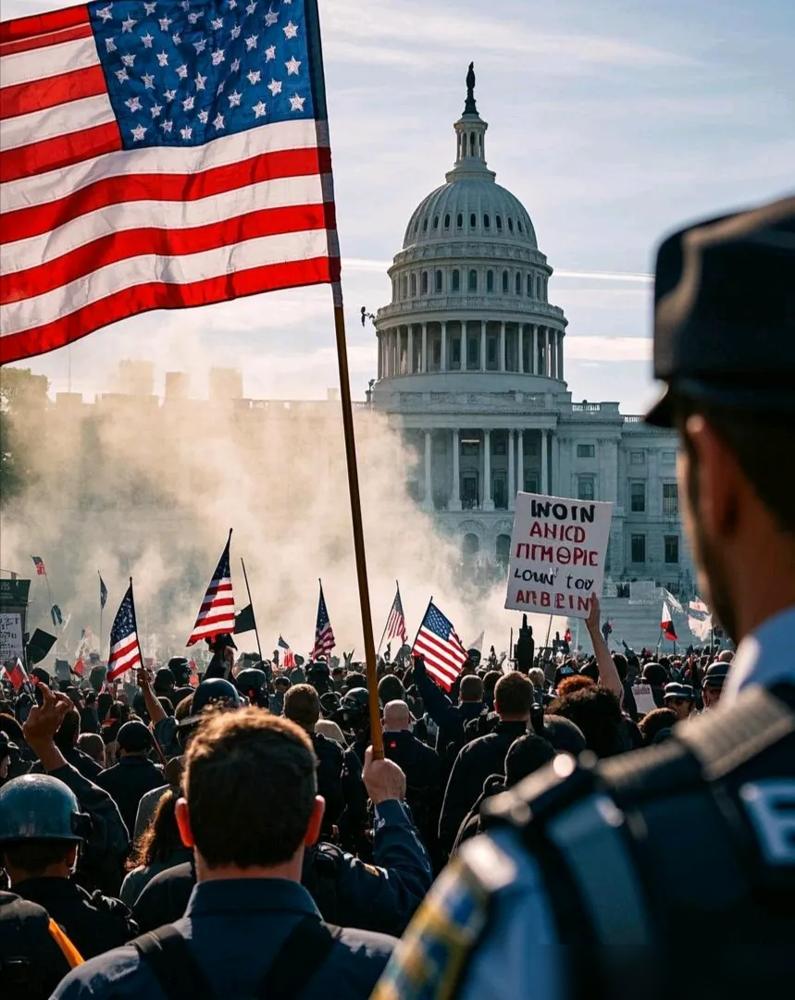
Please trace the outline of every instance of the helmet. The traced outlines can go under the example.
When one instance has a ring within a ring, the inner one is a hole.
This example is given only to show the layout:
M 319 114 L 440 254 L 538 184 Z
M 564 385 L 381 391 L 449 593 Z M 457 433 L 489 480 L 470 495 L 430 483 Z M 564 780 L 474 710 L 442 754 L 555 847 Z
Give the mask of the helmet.
M 191 705 L 190 715 L 181 721 L 180 727 L 188 727 L 198 723 L 201 712 L 210 705 L 222 705 L 229 708 L 239 708 L 241 704 L 240 696 L 234 685 L 222 678 L 211 678 L 200 683 L 193 694 Z
M 251 691 L 258 692 L 263 690 L 267 683 L 267 678 L 265 672 L 259 668 L 250 667 L 240 671 L 235 679 L 235 684 L 239 693 L 248 695 Z
M 190 667 L 188 658 L 179 656 L 170 658 L 167 667 L 171 672 L 177 686 L 182 687 L 188 685 L 190 674 Z
M 0 843 L 25 840 L 50 840 L 78 842 L 85 838 L 87 817 L 80 813 L 76 796 L 63 782 L 47 774 L 28 774 L 13 779 L 0 788 Z
M 350 729 L 357 729 L 365 724 L 369 716 L 369 695 L 366 688 L 359 687 L 350 690 L 343 697 L 337 714 L 344 726 Z
M 726 680 L 731 664 L 723 661 L 716 661 L 709 665 L 703 678 L 702 687 L 707 688 L 714 688 L 718 689 L 722 688 Z

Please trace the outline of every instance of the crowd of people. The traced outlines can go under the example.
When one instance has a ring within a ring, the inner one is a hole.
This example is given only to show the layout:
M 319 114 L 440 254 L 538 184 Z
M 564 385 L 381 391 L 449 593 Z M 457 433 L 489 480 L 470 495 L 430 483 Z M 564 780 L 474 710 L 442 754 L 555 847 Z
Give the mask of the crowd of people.
M 719 998 L 790 995 L 795 977 L 795 505 L 781 460 L 791 453 L 795 430 L 795 198 L 683 230 L 661 245 L 655 284 L 655 373 L 668 387 L 647 421 L 676 427 L 681 440 L 678 474 L 685 521 L 699 571 L 699 585 L 737 650 L 700 649 L 670 658 L 607 648 L 594 598 L 588 619 L 589 655 L 529 651 L 525 635 L 514 657 L 469 658 L 449 692 L 435 685 L 421 656 L 379 662 L 377 684 L 385 756 L 374 753 L 366 676 L 355 664 L 321 660 L 286 670 L 276 663 L 234 657 L 228 636 L 214 637 L 211 666 L 195 688 L 183 657 L 119 683 L 55 684 L 45 670 L 35 669 L 35 685 L 2 692 L 0 733 L 0 996 L 15 999 L 278 997 L 395 1000 L 509 997 Z
M 368 691 L 364 665 L 328 658 L 285 669 L 275 660 L 230 655 L 232 638 L 222 634 L 208 643 L 222 669 L 209 669 L 194 688 L 187 658 L 177 656 L 155 670 L 144 668 L 108 685 L 96 664 L 88 679 L 56 683 L 45 668 L 33 668 L 30 683 L 17 691 L 5 680 L 0 703 L 0 854 L 6 875 L 1 909 L 24 908 L 26 922 L 47 937 L 52 921 L 60 929 L 45 953 L 35 936 L 19 952 L 15 975 L 21 996 L 47 996 L 76 963 L 101 956 L 57 988 L 59 997 L 114 996 L 118 977 L 131 978 L 122 995 L 144 995 L 160 974 L 142 936 L 167 924 L 191 921 L 190 937 L 234 941 L 231 925 L 218 923 L 220 913 L 262 923 L 264 941 L 295 929 L 305 977 L 335 996 L 367 996 L 433 880 L 463 844 L 483 830 L 483 804 L 562 754 L 609 757 L 668 738 L 678 720 L 716 705 L 732 654 L 705 648 L 671 660 L 647 650 L 610 653 L 599 626 L 599 603 L 595 598 L 587 624 L 593 652 L 544 650 L 522 665 L 493 650 L 482 660 L 475 649 L 447 693 L 431 679 L 422 657 L 379 658 L 377 671 L 385 760 L 372 760 Z M 239 970 L 241 995 L 262 976 L 284 976 L 284 944 L 248 957 Z M 284 868 L 276 893 L 247 887 L 252 868 Z M 230 954 L 216 941 L 222 960 L 207 972 L 206 996 L 222 995 Z M 635 682 L 650 686 L 658 708 L 639 716 L 632 693 Z M 325 924 L 346 930 L 318 944 L 318 969 L 309 961 L 310 945 Z M 202 874 L 236 882 L 213 886 L 210 910 L 203 907 Z

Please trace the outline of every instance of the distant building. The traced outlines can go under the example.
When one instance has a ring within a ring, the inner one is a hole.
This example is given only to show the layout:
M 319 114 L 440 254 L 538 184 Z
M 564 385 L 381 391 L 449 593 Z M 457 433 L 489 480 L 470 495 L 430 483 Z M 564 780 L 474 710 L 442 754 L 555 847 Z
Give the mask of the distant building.
M 154 394 L 154 362 L 143 360 L 127 360 L 119 361 L 118 372 L 119 393 L 124 395 L 141 396 L 146 396 Z
M 209 397 L 212 402 L 223 402 L 241 399 L 243 395 L 243 383 L 242 374 L 238 369 L 220 368 L 211 368 L 209 375 Z
M 574 402 L 565 377 L 566 318 L 561 308 L 549 302 L 548 287 L 553 270 L 539 246 L 530 216 L 517 197 L 496 183 L 484 154 L 487 123 L 480 118 L 471 89 L 462 117 L 455 123 L 456 159 L 443 184 L 428 195 L 411 215 L 402 245 L 390 269 L 392 301 L 377 312 L 378 378 L 372 389 L 372 406 L 386 415 L 418 457 L 412 481 L 412 494 L 446 531 L 459 538 L 464 558 L 482 565 L 504 565 L 508 557 L 515 493 L 524 490 L 615 503 L 607 570 L 611 580 L 652 579 L 675 592 L 692 590 L 692 567 L 681 532 L 675 466 L 676 434 L 646 426 L 641 417 L 621 415 L 618 402 Z

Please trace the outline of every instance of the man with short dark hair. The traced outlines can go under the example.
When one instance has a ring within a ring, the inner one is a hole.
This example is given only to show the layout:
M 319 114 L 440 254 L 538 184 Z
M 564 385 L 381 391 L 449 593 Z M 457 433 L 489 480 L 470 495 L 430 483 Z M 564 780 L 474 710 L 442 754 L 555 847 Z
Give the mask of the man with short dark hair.
M 152 734 L 146 725 L 138 720 L 131 720 L 120 727 L 117 738 L 119 749 L 119 762 L 98 775 L 94 781 L 110 794 L 118 806 L 123 820 L 131 837 L 134 832 L 136 815 L 140 801 L 145 793 L 164 784 L 162 770 L 148 759 L 148 754 L 153 748 Z
M 345 805 L 342 782 L 343 760 L 343 751 L 335 741 L 315 731 L 321 712 L 320 698 L 317 689 L 310 683 L 292 685 L 285 693 L 284 704 L 284 716 L 299 725 L 310 737 L 318 763 L 317 770 L 318 793 L 324 798 L 326 805 L 324 816 L 322 833 L 327 837 L 331 834 L 334 826 L 339 820 Z
M 438 727 L 436 746 L 436 751 L 442 756 L 452 749 L 451 758 L 465 742 L 465 724 L 482 713 L 485 707 L 483 700 L 483 683 L 480 677 L 473 674 L 468 674 L 462 677 L 459 686 L 459 701 L 457 705 L 440 689 L 428 675 L 423 657 L 415 655 L 413 677 L 414 683 L 422 699 L 425 710 Z
M 534 693 L 533 685 L 525 674 L 514 671 L 500 678 L 494 689 L 495 707 L 499 720 L 494 731 L 473 740 L 459 751 L 448 780 L 439 820 L 439 838 L 442 849 L 447 853 L 451 851 L 461 823 L 482 793 L 485 780 L 491 775 L 503 773 L 506 754 L 513 741 L 527 733 Z
M 394 939 L 380 934 L 327 927 L 300 881 L 304 850 L 318 838 L 325 803 L 316 793 L 315 758 L 308 735 L 296 724 L 251 707 L 206 718 L 188 747 L 183 785 L 186 795 L 177 802 L 176 818 L 184 844 L 193 847 L 198 881 L 183 918 L 132 944 L 108 953 L 71 972 L 55 994 L 60 998 L 146 997 L 150 1000 L 191 993 L 197 998 L 258 996 L 367 998 L 392 949 Z M 400 770 L 389 761 L 370 762 L 389 797 L 400 797 L 401 791 L 390 791 Z

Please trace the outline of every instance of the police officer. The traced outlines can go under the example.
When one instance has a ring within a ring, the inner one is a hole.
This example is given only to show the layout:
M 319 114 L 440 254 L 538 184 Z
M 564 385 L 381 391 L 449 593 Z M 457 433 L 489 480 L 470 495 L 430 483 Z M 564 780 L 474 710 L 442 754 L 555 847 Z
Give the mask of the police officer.
M 61 925 L 84 958 L 121 944 L 138 931 L 125 904 L 96 892 L 90 895 L 70 877 L 76 865 L 78 847 L 87 832 L 88 817 L 80 813 L 76 796 L 64 783 L 49 775 L 26 775 L 12 780 L 0 790 L 0 854 L 14 893 L 43 907 L 56 922 Z
M 163 785 L 164 781 L 162 770 L 147 758 L 153 747 L 152 732 L 139 720 L 132 720 L 121 726 L 117 738 L 119 753 L 118 762 L 98 775 L 95 782 L 110 794 L 118 806 L 123 820 L 130 834 L 134 832 L 136 815 L 140 801 L 145 793 Z
M 706 670 L 702 683 L 702 695 L 704 711 L 710 710 L 719 704 L 729 672 L 730 664 L 723 661 L 714 661 Z
M 795 778 L 795 514 L 791 484 L 779 469 L 795 438 L 795 198 L 700 224 L 667 238 L 657 254 L 654 371 L 667 382 L 666 394 L 646 419 L 676 427 L 682 444 L 678 472 L 687 528 L 699 571 L 699 588 L 738 647 L 717 709 L 675 727 L 667 743 L 589 766 L 559 755 L 551 766 L 489 804 L 491 832 L 467 845 L 436 885 L 409 929 L 397 958 L 374 993 L 375 1000 L 480 996 L 597 997 L 696 998 L 779 995 L 795 978 L 795 842 L 792 837 Z M 697 943 L 701 960 L 680 968 L 681 942 Z
M 339 821 L 345 803 L 342 782 L 343 760 L 343 751 L 337 742 L 315 731 L 321 709 L 318 692 L 310 683 L 292 685 L 286 693 L 284 705 L 284 716 L 300 726 L 307 734 L 312 742 L 314 752 L 318 762 L 317 769 L 318 793 L 322 795 L 326 803 L 322 833 L 326 837 L 333 836 L 333 829 Z
M 186 743 L 197 726 L 203 711 L 210 707 L 238 708 L 241 704 L 240 696 L 235 686 L 229 681 L 219 677 L 203 680 L 193 692 L 189 714 L 181 720 L 173 716 L 168 716 L 153 693 L 147 670 L 140 670 L 138 676 L 138 681 L 145 699 L 149 716 L 154 728 L 154 735 L 165 757 L 179 756 L 183 751 Z
M 308 736 L 296 725 L 251 706 L 235 712 L 218 713 L 204 721 L 188 747 L 184 782 L 185 798 L 177 801 L 176 818 L 184 844 L 193 847 L 198 881 L 184 917 L 134 941 L 133 946 L 111 951 L 70 972 L 56 992 L 56 998 L 137 996 L 157 1000 L 163 997 L 251 997 L 358 998 L 368 996 L 393 946 L 394 938 L 370 932 L 327 927 L 300 881 L 304 852 L 317 838 L 322 822 L 323 800 L 316 795 L 315 762 Z M 386 795 L 394 796 L 395 764 L 380 760 L 375 774 Z
M 43 908 L 12 893 L 0 891 L 0 995 L 6 1000 L 47 1000 L 61 979 L 73 968 L 82 963 L 82 957 L 64 932 Z

